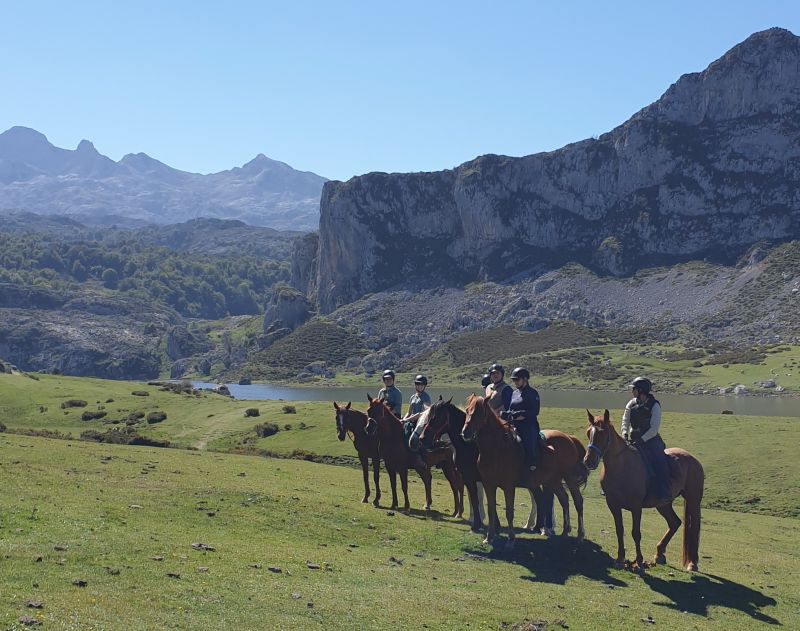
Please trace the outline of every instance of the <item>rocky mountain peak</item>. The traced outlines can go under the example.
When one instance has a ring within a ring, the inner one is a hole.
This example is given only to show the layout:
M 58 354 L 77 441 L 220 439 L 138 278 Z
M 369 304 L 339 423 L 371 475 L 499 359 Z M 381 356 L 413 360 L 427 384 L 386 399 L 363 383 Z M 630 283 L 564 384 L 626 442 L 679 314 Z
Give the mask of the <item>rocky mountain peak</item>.
M 90 140 L 82 139 L 76 148 L 76 152 L 84 154 L 100 155 L 93 144 Z

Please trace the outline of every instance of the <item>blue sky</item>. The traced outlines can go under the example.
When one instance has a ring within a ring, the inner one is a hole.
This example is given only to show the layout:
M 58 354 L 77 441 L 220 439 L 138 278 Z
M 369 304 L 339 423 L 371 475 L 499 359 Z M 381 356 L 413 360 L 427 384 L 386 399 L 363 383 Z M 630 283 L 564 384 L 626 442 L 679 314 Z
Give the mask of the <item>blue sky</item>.
M 340 2 L 38 2 L 3 2 L 0 18 L 0 129 L 22 124 L 43 132 L 55 144 L 73 149 L 82 138 L 92 139 L 99 151 L 115 159 L 140 150 L 179 169 L 206 173 L 238 166 L 260 153 L 335 180 L 371 171 L 419 171 L 449 168 L 485 153 L 523 155 L 548 150 L 607 131 L 659 97 L 681 74 L 700 70 L 753 32 L 778 25 L 800 35 L 800 1 L 720 2 L 472 2 L 403 1 Z

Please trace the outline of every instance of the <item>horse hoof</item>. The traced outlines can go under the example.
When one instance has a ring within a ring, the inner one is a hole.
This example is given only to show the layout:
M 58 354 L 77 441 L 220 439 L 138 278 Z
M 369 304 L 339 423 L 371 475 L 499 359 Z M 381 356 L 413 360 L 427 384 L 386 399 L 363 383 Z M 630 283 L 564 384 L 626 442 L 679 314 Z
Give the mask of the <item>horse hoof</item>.
M 692 562 L 690 562 L 686 567 L 686 571 L 691 572 L 696 572 L 698 571 L 698 567 L 696 563 Z
M 364 497 L 361 502 L 361 503 L 365 503 L 365 504 L 369 502 L 368 497 Z
M 664 554 L 657 554 L 654 559 L 654 563 L 656 564 L 663 565 L 667 563 L 666 558 Z
M 430 511 L 431 509 L 431 504 L 425 504 L 424 509 L 426 511 Z
M 489 536 L 485 537 L 482 543 L 485 545 L 489 545 L 491 542 Z
M 625 561 L 615 560 L 613 565 L 614 569 L 620 570 L 625 568 Z

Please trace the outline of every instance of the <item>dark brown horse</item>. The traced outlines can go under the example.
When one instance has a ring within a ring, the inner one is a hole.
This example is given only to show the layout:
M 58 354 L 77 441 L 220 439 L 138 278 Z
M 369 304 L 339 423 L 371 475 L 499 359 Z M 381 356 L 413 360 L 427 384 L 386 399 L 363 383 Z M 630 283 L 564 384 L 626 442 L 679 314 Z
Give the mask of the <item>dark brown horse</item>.
M 579 537 L 583 538 L 582 496 L 579 487 L 586 482 L 587 471 L 582 461 L 584 454 L 581 444 L 576 438 L 555 430 L 545 430 L 549 449 L 545 449 L 535 472 L 527 471 L 523 465 L 524 457 L 522 449 L 517 446 L 514 432 L 507 422 L 500 419 L 484 397 L 472 395 L 467 400 L 466 420 L 461 434 L 467 440 L 476 440 L 479 452 L 478 466 L 486 494 L 490 519 L 484 543 L 490 543 L 496 535 L 496 520 L 490 518 L 496 514 L 496 490 L 500 487 L 504 491 L 509 535 L 508 548 L 513 547 L 515 537 L 513 524 L 515 491 L 517 486 L 524 486 L 536 492 L 541 485 L 554 492 L 564 507 L 566 496 L 560 480 L 565 480 L 574 500 L 579 519 Z M 565 513 L 565 530 L 569 524 L 568 507 Z
M 361 503 L 367 503 L 370 496 L 369 475 L 369 460 L 372 460 L 375 494 L 373 505 L 377 507 L 381 496 L 379 484 L 380 460 L 378 436 L 369 436 L 365 431 L 365 425 L 367 421 L 367 414 L 352 409 L 349 401 L 346 406 L 339 406 L 334 400 L 333 404 L 336 412 L 336 424 L 337 438 L 343 442 L 347 436 L 351 437 L 361 463 L 365 493 Z
M 395 416 L 383 400 L 367 395 L 369 403 L 367 414 L 368 418 L 365 428 L 368 434 L 377 435 L 379 440 L 381 457 L 389 474 L 392 493 L 392 508 L 398 508 L 396 485 L 396 476 L 400 476 L 401 486 L 404 496 L 404 510 L 409 510 L 410 506 L 408 495 L 408 469 L 415 469 L 424 483 L 426 499 L 425 510 L 430 510 L 432 502 L 431 487 L 431 474 L 428 467 L 417 454 L 412 453 L 406 446 L 405 441 L 403 422 Z M 458 489 L 460 478 L 456 472 L 452 457 L 447 457 L 442 465 L 443 472 L 450 483 L 454 498 L 454 514 L 459 514 L 462 509 Z
M 584 462 L 588 468 L 595 469 L 602 460 L 604 466 L 600 478 L 600 483 L 606 497 L 606 501 L 614 519 L 618 544 L 617 565 L 621 566 L 625 563 L 624 532 L 622 509 L 630 511 L 632 516 L 632 534 L 636 549 L 636 564 L 640 569 L 644 561 L 640 546 L 641 536 L 640 526 L 642 508 L 655 507 L 668 523 L 668 530 L 657 545 L 655 563 L 666 563 L 666 549 L 669 542 L 682 523 L 672 506 L 672 502 L 657 504 L 647 491 L 647 474 L 641 455 L 618 434 L 610 421 L 609 411 L 605 409 L 603 417 L 595 416 L 587 410 L 589 425 L 587 432 L 589 443 Z M 694 456 L 682 449 L 671 448 L 666 450 L 670 473 L 671 495 L 673 501 L 679 494 L 684 496 L 683 567 L 688 571 L 697 571 L 698 566 L 701 505 L 704 488 L 704 472 L 701 464 Z

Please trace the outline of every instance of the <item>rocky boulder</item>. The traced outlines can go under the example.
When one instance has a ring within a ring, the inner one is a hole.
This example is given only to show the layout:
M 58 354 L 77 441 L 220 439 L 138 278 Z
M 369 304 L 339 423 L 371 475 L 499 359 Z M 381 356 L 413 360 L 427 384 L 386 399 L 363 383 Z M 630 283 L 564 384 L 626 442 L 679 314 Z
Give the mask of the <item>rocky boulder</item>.
M 306 296 L 296 289 L 288 286 L 283 285 L 275 288 L 270 303 L 265 310 L 264 321 L 264 331 L 267 335 L 272 334 L 281 329 L 293 330 L 308 320 L 312 311 L 312 306 Z

